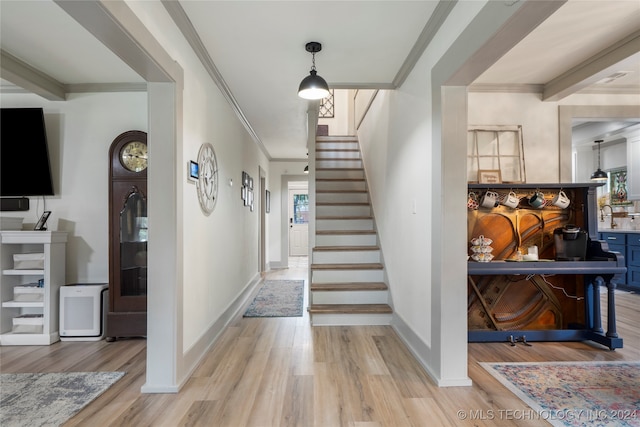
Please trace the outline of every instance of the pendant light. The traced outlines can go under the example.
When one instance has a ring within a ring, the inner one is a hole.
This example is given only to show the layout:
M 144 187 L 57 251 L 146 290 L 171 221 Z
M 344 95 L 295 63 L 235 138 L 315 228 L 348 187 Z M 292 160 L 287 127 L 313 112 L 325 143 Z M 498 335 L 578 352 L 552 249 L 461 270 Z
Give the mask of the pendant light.
M 598 150 L 598 167 L 596 171 L 592 173 L 591 178 L 592 181 L 602 182 L 607 180 L 608 178 L 607 173 L 601 170 L 600 163 L 600 144 L 604 141 L 602 140 L 595 140 L 597 141 L 593 141 L 597 144 Z
M 310 75 L 304 78 L 300 84 L 298 94 L 301 98 L 315 100 L 324 98 L 329 95 L 329 88 L 327 83 L 321 76 L 317 75 L 315 64 L 315 54 L 321 51 L 322 45 L 317 42 L 308 42 L 305 47 L 306 51 L 312 53 L 312 65 Z

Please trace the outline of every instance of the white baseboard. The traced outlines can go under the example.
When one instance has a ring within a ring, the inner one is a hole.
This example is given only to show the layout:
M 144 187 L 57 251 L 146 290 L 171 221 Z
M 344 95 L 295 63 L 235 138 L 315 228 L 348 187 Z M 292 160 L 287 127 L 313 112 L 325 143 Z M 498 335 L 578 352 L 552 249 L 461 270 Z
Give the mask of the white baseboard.
M 429 358 L 430 349 L 426 345 L 421 338 L 416 335 L 413 331 L 404 321 L 401 317 L 394 313 L 393 319 L 391 325 L 416 359 L 420 363 L 427 373 L 434 381 L 438 387 L 467 386 L 471 386 L 472 382 L 470 378 L 466 377 L 453 379 L 446 379 L 444 380 L 435 374 L 426 362 Z
M 225 330 L 231 321 L 241 314 L 245 308 L 250 302 L 262 280 L 261 276 L 258 272 L 245 286 L 238 295 L 227 307 L 221 314 L 199 338 L 191 347 L 184 352 L 182 363 L 186 371 L 184 377 L 180 379 L 176 392 L 181 389 L 206 353 L 217 341 L 220 336 Z M 155 393 L 170 392 L 172 391 L 144 391 L 142 392 Z

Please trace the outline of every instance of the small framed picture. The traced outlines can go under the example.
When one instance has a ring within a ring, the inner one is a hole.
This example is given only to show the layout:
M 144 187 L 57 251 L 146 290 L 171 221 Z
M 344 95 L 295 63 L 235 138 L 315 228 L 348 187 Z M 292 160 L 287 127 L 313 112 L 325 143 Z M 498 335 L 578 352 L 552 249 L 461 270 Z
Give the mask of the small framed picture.
M 249 185 L 248 185 L 250 190 L 253 190 L 254 186 L 253 188 L 253 178 L 251 177 L 249 177 Z
M 501 177 L 501 170 L 478 170 L 478 183 L 483 184 L 497 184 L 502 182 Z
M 44 231 L 48 229 L 45 227 L 47 220 L 49 217 L 51 213 L 51 211 L 44 211 L 42 215 L 36 224 L 33 230 Z

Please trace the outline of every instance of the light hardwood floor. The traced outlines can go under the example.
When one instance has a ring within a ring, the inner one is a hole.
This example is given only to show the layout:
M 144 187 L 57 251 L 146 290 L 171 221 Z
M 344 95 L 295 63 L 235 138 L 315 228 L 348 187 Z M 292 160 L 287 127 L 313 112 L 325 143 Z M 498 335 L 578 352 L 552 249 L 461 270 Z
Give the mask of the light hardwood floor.
M 469 375 L 473 382 L 471 387 L 438 388 L 413 358 L 390 327 L 310 327 L 307 314 L 299 318 L 237 318 L 223 334 L 178 394 L 141 394 L 140 389 L 144 382 L 146 347 L 143 339 L 123 340 L 111 343 L 63 342 L 41 347 L 0 347 L 0 372 L 123 371 L 127 373 L 120 381 L 68 422 L 67 426 L 311 426 L 333 427 L 499 425 L 504 426 L 539 426 L 547 423 L 537 420 L 523 420 L 504 411 L 525 411 L 527 406 L 489 375 L 477 363 L 483 361 L 555 361 L 640 360 L 640 295 L 620 291 L 617 295 L 618 332 L 624 340 L 624 348 L 612 351 L 586 343 L 533 343 L 532 348 L 519 344 L 515 348 L 503 343 L 469 344 Z M 293 259 L 290 269 L 270 272 L 266 277 L 273 279 L 307 279 L 306 258 Z M 461 420 L 458 414 L 491 410 L 500 415 L 493 420 Z

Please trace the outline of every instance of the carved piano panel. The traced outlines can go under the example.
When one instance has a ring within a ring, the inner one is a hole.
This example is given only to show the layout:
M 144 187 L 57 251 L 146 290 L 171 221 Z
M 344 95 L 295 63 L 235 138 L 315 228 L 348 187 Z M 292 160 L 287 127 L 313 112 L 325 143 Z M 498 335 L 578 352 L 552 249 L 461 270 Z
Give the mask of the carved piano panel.
M 542 330 L 566 328 L 584 318 L 583 289 L 583 276 L 561 275 L 544 278 L 538 275 L 491 275 L 487 276 L 469 276 L 468 295 L 468 330 Z M 516 210 L 501 205 L 492 209 L 481 208 L 468 210 L 468 240 L 481 235 L 492 239 L 494 262 L 514 258 L 519 248 L 525 255 L 529 246 L 537 245 L 540 259 L 555 259 L 555 252 L 553 231 L 568 224 L 575 224 L 586 229 L 585 215 L 587 199 L 585 191 L 581 188 L 561 188 L 571 200 L 570 206 L 562 210 L 549 202 L 560 189 L 529 186 L 519 189 L 506 187 L 490 189 L 504 195 L 514 190 L 520 199 L 520 204 Z M 544 193 L 548 204 L 541 209 L 532 208 L 528 203 L 528 198 L 538 189 Z M 481 196 L 488 188 L 478 188 L 471 186 L 470 190 Z M 468 254 L 472 254 L 470 242 Z

